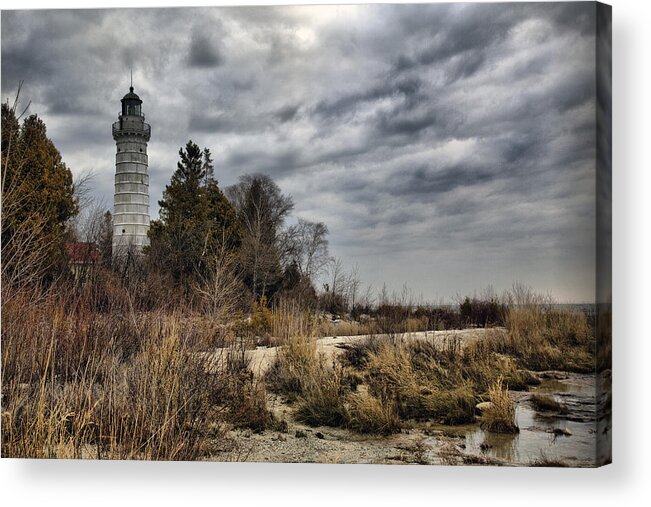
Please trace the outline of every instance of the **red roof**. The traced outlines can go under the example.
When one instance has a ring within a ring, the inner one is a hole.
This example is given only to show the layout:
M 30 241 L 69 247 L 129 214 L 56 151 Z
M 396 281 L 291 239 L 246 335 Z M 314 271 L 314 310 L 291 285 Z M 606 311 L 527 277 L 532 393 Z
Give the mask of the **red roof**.
M 92 263 L 100 261 L 100 255 L 95 243 L 89 242 L 75 242 L 67 244 L 67 253 L 71 262 L 76 263 Z

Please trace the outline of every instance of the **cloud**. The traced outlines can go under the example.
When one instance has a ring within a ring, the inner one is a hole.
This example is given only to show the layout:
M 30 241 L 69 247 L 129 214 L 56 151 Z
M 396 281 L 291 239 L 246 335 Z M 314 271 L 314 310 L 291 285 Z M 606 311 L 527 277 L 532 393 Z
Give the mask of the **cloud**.
M 222 62 L 222 57 L 212 41 L 207 36 L 199 34 L 194 34 L 190 46 L 188 58 L 190 66 L 200 68 L 211 68 L 219 66 Z
M 2 11 L 2 96 L 11 96 L 19 80 L 25 80 L 23 93 L 48 126 L 48 132 L 74 172 L 96 169 L 95 196 L 111 204 L 114 146 L 109 129 L 129 84 L 129 68 L 153 133 L 149 148 L 152 215 L 157 216 L 157 202 L 175 167 L 178 149 L 190 139 L 211 149 L 220 185 L 231 185 L 244 173 L 260 172 L 272 176 L 296 202 L 296 215 L 328 224 L 332 251 L 351 265 L 357 263 L 366 281 L 378 287 L 383 281 L 398 289 L 404 282 L 429 298 L 449 297 L 489 285 L 504 289 L 517 279 L 565 299 L 590 300 L 594 293 L 596 88 L 595 83 L 595 6 L 589 3 L 449 4 L 163 9 L 108 10 Z M 602 97 L 599 112 L 610 107 Z

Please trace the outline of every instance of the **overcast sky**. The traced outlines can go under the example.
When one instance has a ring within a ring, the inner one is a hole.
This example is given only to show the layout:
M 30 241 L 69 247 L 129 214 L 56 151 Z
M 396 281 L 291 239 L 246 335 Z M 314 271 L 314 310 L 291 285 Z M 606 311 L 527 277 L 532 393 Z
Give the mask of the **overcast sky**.
M 211 149 L 220 186 L 233 185 L 241 174 L 257 172 L 271 176 L 296 202 L 295 217 L 323 221 L 330 228 L 330 250 L 349 267 L 357 264 L 363 283 L 400 290 L 404 283 L 427 300 L 447 300 L 492 286 L 499 292 L 518 280 L 565 301 L 582 302 L 594 300 L 595 140 L 595 4 L 469 4 L 120 10 L 6 11 L 2 13 L 2 100 L 13 96 L 19 80 L 24 80 L 23 97 L 47 124 L 49 134 L 74 174 L 93 170 L 93 192 L 108 208 L 112 207 L 115 148 L 110 129 L 129 85 L 129 68 L 153 134 L 149 146 L 151 215 L 158 216 L 158 201 L 175 168 L 179 147 L 190 139 Z

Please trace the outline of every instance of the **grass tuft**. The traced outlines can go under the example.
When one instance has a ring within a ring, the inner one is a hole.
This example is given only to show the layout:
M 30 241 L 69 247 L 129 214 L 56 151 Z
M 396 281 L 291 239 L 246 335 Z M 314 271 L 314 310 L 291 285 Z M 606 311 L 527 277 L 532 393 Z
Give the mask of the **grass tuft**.
M 555 412 L 559 413 L 564 414 L 568 412 L 567 406 L 558 401 L 552 396 L 549 395 L 536 393 L 531 396 L 531 401 L 535 409 L 539 411 Z
M 400 431 L 401 424 L 394 404 L 390 402 L 384 402 L 378 398 L 371 395 L 366 390 L 362 390 L 352 394 L 347 398 L 346 421 L 347 427 L 361 433 L 370 434 L 378 434 L 387 435 Z
M 515 407 L 508 391 L 504 385 L 501 376 L 489 389 L 489 393 L 491 404 L 482 414 L 481 419 L 481 424 L 482 428 L 488 431 L 499 433 L 515 433 L 519 432 L 515 417 Z

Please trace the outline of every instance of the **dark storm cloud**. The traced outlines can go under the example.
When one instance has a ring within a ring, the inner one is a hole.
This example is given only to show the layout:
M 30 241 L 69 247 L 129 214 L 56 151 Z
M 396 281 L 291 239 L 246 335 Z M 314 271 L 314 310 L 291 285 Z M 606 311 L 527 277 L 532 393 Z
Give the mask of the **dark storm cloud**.
M 96 170 L 96 196 L 111 204 L 114 148 L 110 132 L 133 67 L 134 84 L 153 132 L 149 148 L 152 213 L 176 165 L 178 148 L 190 139 L 212 150 L 220 185 L 232 184 L 244 173 L 260 172 L 274 177 L 284 191 L 293 195 L 299 217 L 327 222 L 332 250 L 350 264 L 358 263 L 365 282 L 399 287 L 405 282 L 426 295 L 454 295 L 492 284 L 499 289 L 518 279 L 566 299 L 590 299 L 594 280 L 594 244 L 595 84 L 595 7 L 592 3 L 524 4 L 460 4 L 59 11 L 2 12 L 2 99 L 12 95 L 19 80 L 25 80 L 24 98 L 32 101 L 31 110 L 45 118 L 48 131 L 73 171 Z M 600 113 L 610 105 L 600 103 Z
M 389 182 L 392 194 L 397 196 L 404 195 L 411 195 L 417 197 L 422 194 L 434 196 L 439 193 L 446 193 L 460 186 L 480 185 L 497 177 L 496 171 L 486 167 L 472 168 L 463 165 L 457 164 L 440 169 L 432 169 L 428 167 L 421 167 L 406 171 L 404 175 L 395 175 L 393 180 Z
M 366 104 L 390 97 L 400 97 L 405 99 L 409 103 L 413 103 L 414 98 L 416 97 L 421 86 L 420 80 L 416 78 L 409 78 L 390 83 L 390 81 L 379 83 L 372 88 L 356 93 L 348 94 L 331 101 L 322 101 L 317 104 L 315 110 L 316 113 L 330 119 L 352 114 L 360 107 Z
M 198 34 L 194 34 L 190 47 L 188 60 L 191 66 L 201 68 L 210 68 L 218 66 L 222 63 L 222 57 L 212 41 L 206 36 Z
M 292 106 L 288 105 L 276 111 L 275 116 L 280 122 L 284 123 L 293 120 L 296 116 L 300 108 L 300 105 L 294 105 Z

